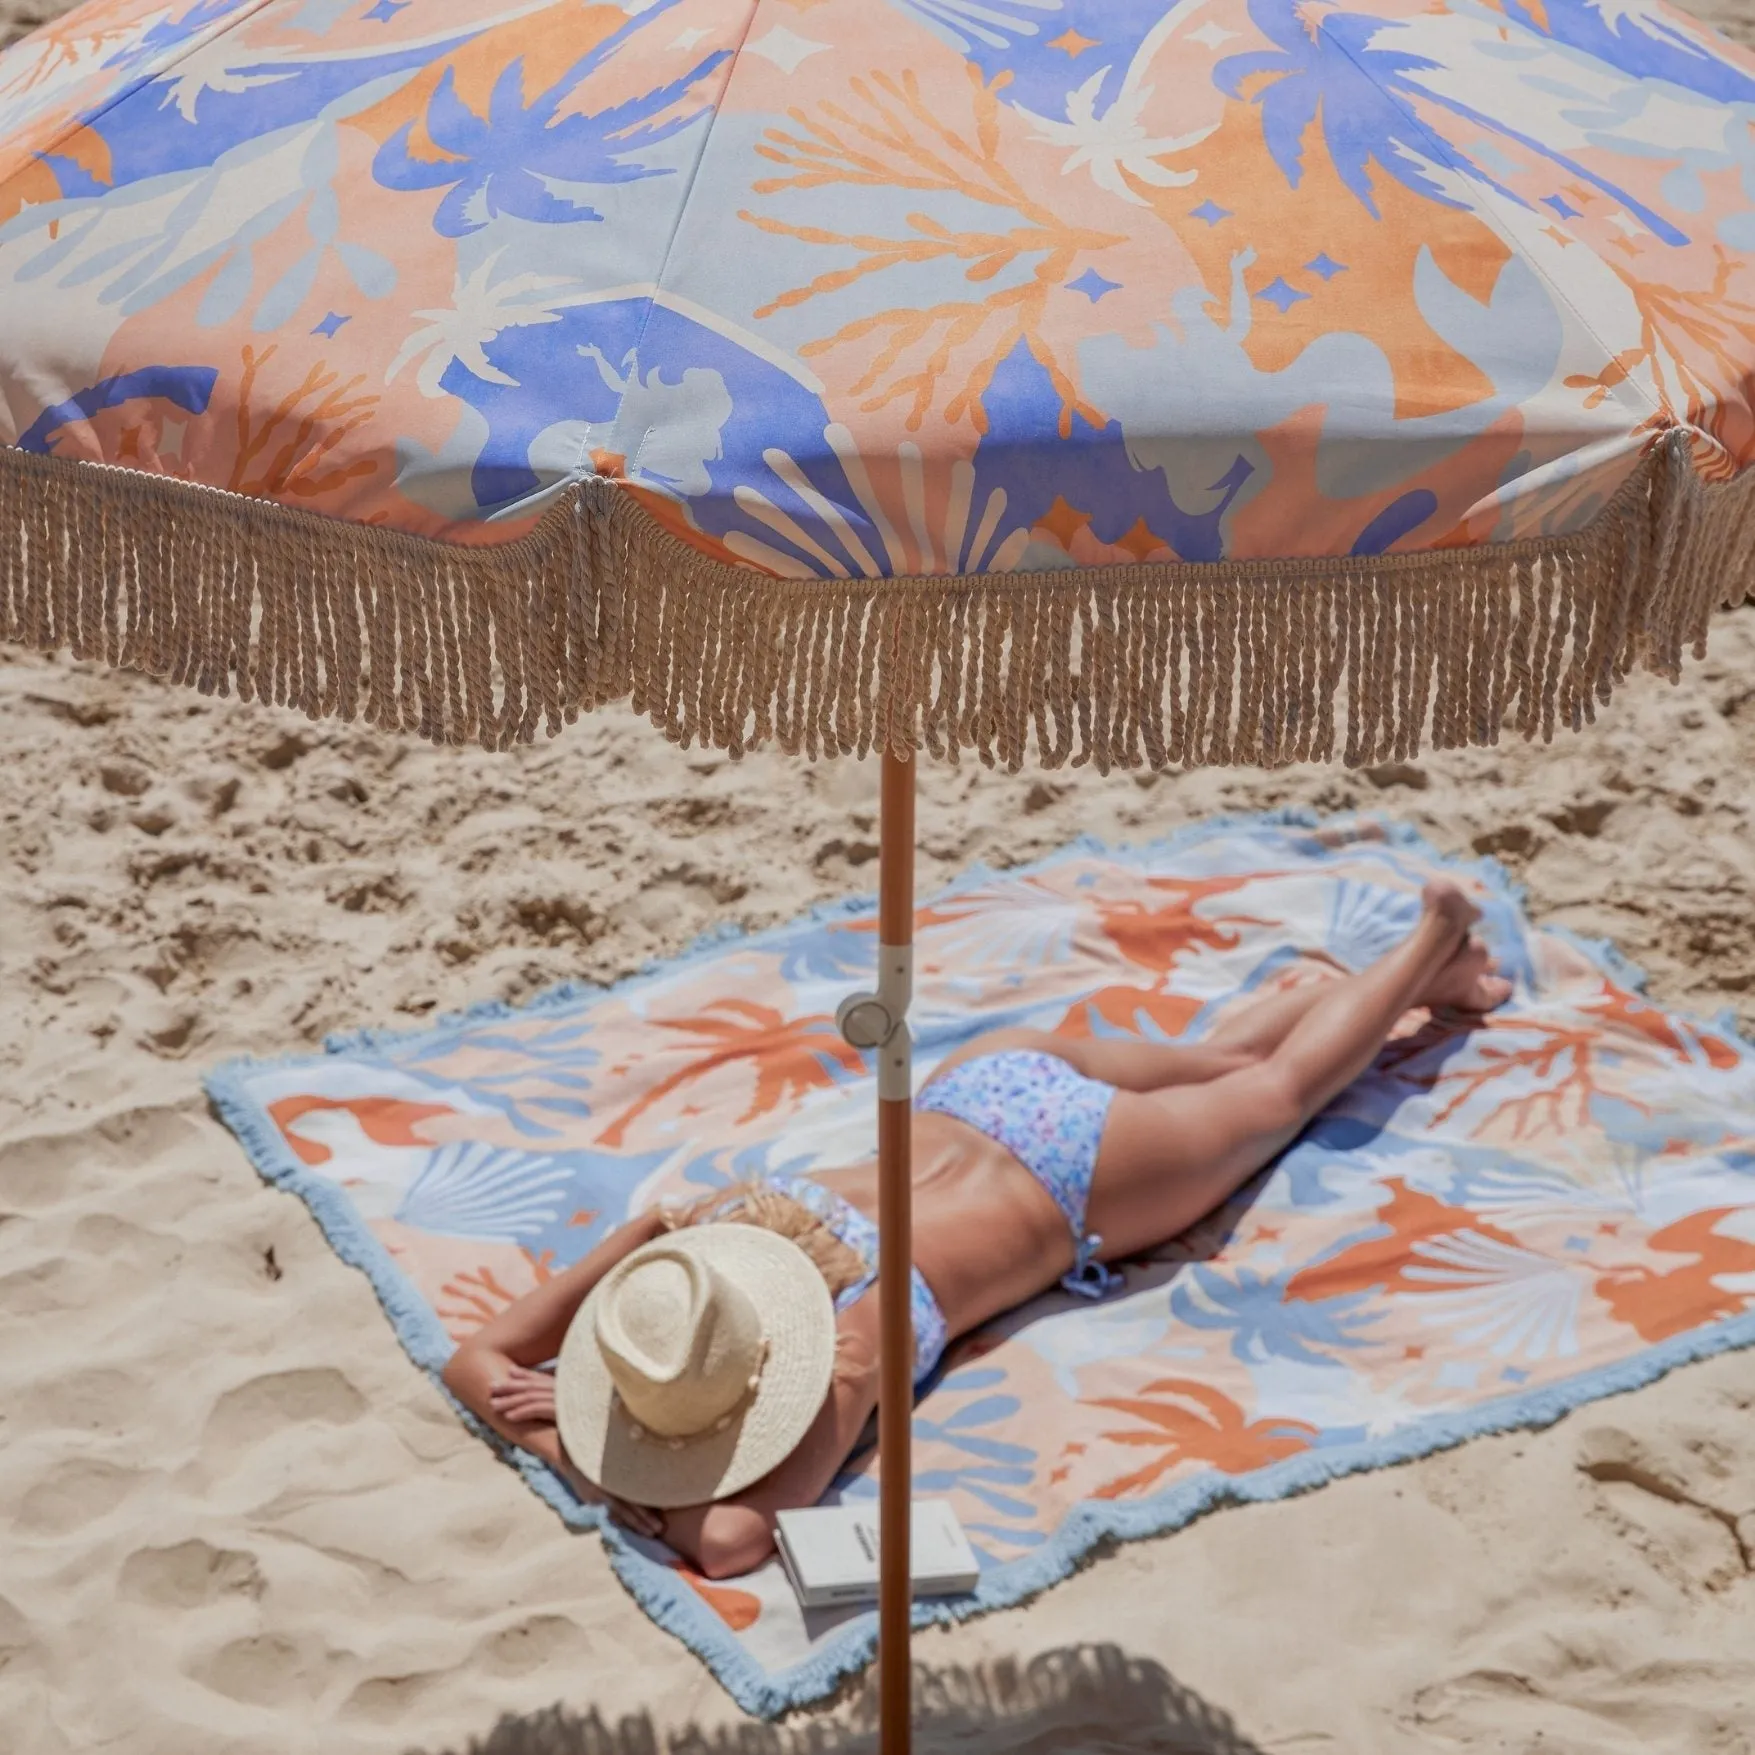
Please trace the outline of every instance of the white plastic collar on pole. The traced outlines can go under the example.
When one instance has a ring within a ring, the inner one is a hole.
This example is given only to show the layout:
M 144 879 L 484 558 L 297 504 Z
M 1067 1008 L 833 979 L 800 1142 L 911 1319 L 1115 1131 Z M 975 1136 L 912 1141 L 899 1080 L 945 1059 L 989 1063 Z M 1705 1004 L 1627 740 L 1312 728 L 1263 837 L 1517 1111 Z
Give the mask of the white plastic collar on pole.
M 843 1037 L 856 1048 L 877 1050 L 878 1094 L 882 1101 L 905 1101 L 912 1097 L 911 1037 L 906 1016 L 911 1001 L 913 946 L 880 945 L 877 990 L 850 994 L 837 1009 L 837 1023 Z

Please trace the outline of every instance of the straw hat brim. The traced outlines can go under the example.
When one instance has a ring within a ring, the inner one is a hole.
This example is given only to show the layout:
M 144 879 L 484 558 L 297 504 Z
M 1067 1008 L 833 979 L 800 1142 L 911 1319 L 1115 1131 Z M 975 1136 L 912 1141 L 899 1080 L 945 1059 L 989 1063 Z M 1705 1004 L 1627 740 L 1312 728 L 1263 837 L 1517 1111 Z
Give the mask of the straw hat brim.
M 748 1295 L 760 1313 L 767 1351 L 757 1387 L 725 1427 L 678 1442 L 641 1430 L 617 1394 L 596 1338 L 596 1313 L 603 1282 L 593 1289 L 571 1323 L 559 1354 L 555 1385 L 557 1426 L 566 1452 L 584 1477 L 619 1499 L 664 1510 L 730 1497 L 770 1472 L 796 1448 L 827 1397 L 833 1373 L 836 1337 L 835 1308 L 822 1274 L 794 1242 L 765 1230 L 733 1221 L 679 1229 L 665 1243 L 695 1252 Z

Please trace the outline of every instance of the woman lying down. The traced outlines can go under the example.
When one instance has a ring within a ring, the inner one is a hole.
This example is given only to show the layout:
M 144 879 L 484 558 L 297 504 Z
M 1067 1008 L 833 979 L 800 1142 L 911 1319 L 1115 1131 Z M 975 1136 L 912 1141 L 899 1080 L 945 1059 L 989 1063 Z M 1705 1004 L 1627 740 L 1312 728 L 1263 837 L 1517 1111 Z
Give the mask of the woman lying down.
M 816 1503 L 853 1451 L 877 1402 L 876 1165 L 870 1161 L 810 1178 L 779 1174 L 673 1213 L 635 1216 L 578 1263 L 509 1307 L 459 1348 L 443 1376 L 452 1393 L 508 1439 L 535 1453 L 634 1531 L 661 1538 L 710 1579 L 747 1573 L 771 1552 L 776 1512 Z M 1098 1296 L 1119 1280 L 1107 1264 L 1165 1244 L 1217 1206 L 1282 1151 L 1321 1109 L 1367 1069 L 1404 1013 L 1416 1007 L 1486 1012 L 1511 992 L 1469 930 L 1479 913 L 1455 886 L 1433 883 L 1409 938 L 1363 972 L 1304 984 L 1261 1000 L 1196 1046 L 1068 1039 L 1028 1030 L 993 1031 L 945 1059 L 917 1098 L 913 1137 L 914 1380 L 930 1375 L 949 1342 L 1055 1285 Z

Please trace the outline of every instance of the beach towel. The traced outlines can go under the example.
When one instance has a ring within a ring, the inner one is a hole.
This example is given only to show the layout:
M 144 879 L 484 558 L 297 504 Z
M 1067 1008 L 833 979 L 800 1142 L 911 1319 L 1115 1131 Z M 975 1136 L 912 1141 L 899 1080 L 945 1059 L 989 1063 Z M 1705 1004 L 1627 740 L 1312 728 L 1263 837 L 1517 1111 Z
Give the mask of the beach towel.
M 970 1596 L 916 1605 L 923 1623 L 1018 1601 L 1062 1578 L 1096 1541 L 1161 1533 L 1225 1502 L 1275 1498 L 1493 1431 L 1548 1422 L 1589 1399 L 1645 1383 L 1676 1364 L 1755 1340 L 1755 1054 L 1729 1023 L 1673 1017 L 1641 997 L 1641 977 L 1608 946 L 1532 925 L 1499 867 L 1444 860 L 1410 831 L 1375 820 L 1279 816 L 1199 826 L 1147 847 L 1078 843 L 1027 869 L 972 872 L 918 910 L 916 1081 L 972 1034 L 1008 1025 L 1191 1042 L 1305 961 L 1357 969 L 1398 943 L 1416 919 L 1423 882 L 1447 872 L 1480 901 L 1483 934 L 1517 991 L 1479 1027 L 1416 1019 L 1268 1171 L 1190 1233 L 1126 1268 L 1122 1293 L 1098 1304 L 1047 1294 L 953 1347 L 915 1418 L 915 1493 L 951 1499 L 981 1558 L 981 1584 Z M 412 1359 L 437 1373 L 459 1340 L 646 1205 L 772 1171 L 812 1172 L 873 1151 L 873 1072 L 833 1029 L 836 1002 L 874 973 L 875 911 L 853 901 L 759 936 L 719 939 L 610 989 L 566 987 L 520 1009 L 493 1004 L 414 1035 L 370 1031 L 332 1041 L 326 1055 L 222 1067 L 208 1089 L 264 1177 L 305 1199 L 340 1256 L 368 1274 Z M 777 1564 L 719 1584 L 692 1575 L 665 1546 L 602 1526 L 616 1569 L 645 1610 L 695 1649 L 748 1711 L 769 1715 L 823 1695 L 874 1651 L 873 1611 L 801 1612 Z M 520 1452 L 509 1459 L 570 1525 L 602 1523 L 545 1467 Z M 874 1496 L 876 1456 L 867 1452 L 837 1482 L 836 1496 Z

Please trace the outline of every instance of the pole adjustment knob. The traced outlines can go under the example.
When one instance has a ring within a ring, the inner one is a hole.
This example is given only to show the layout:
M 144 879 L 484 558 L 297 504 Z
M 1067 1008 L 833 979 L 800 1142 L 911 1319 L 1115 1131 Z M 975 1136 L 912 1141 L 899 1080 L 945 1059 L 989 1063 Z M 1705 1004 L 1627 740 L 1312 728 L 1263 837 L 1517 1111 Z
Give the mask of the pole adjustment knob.
M 837 1007 L 836 1023 L 841 1036 L 856 1049 L 873 1049 L 879 1047 L 889 1039 L 895 1027 L 889 1010 L 876 993 L 860 992 L 847 996 Z

